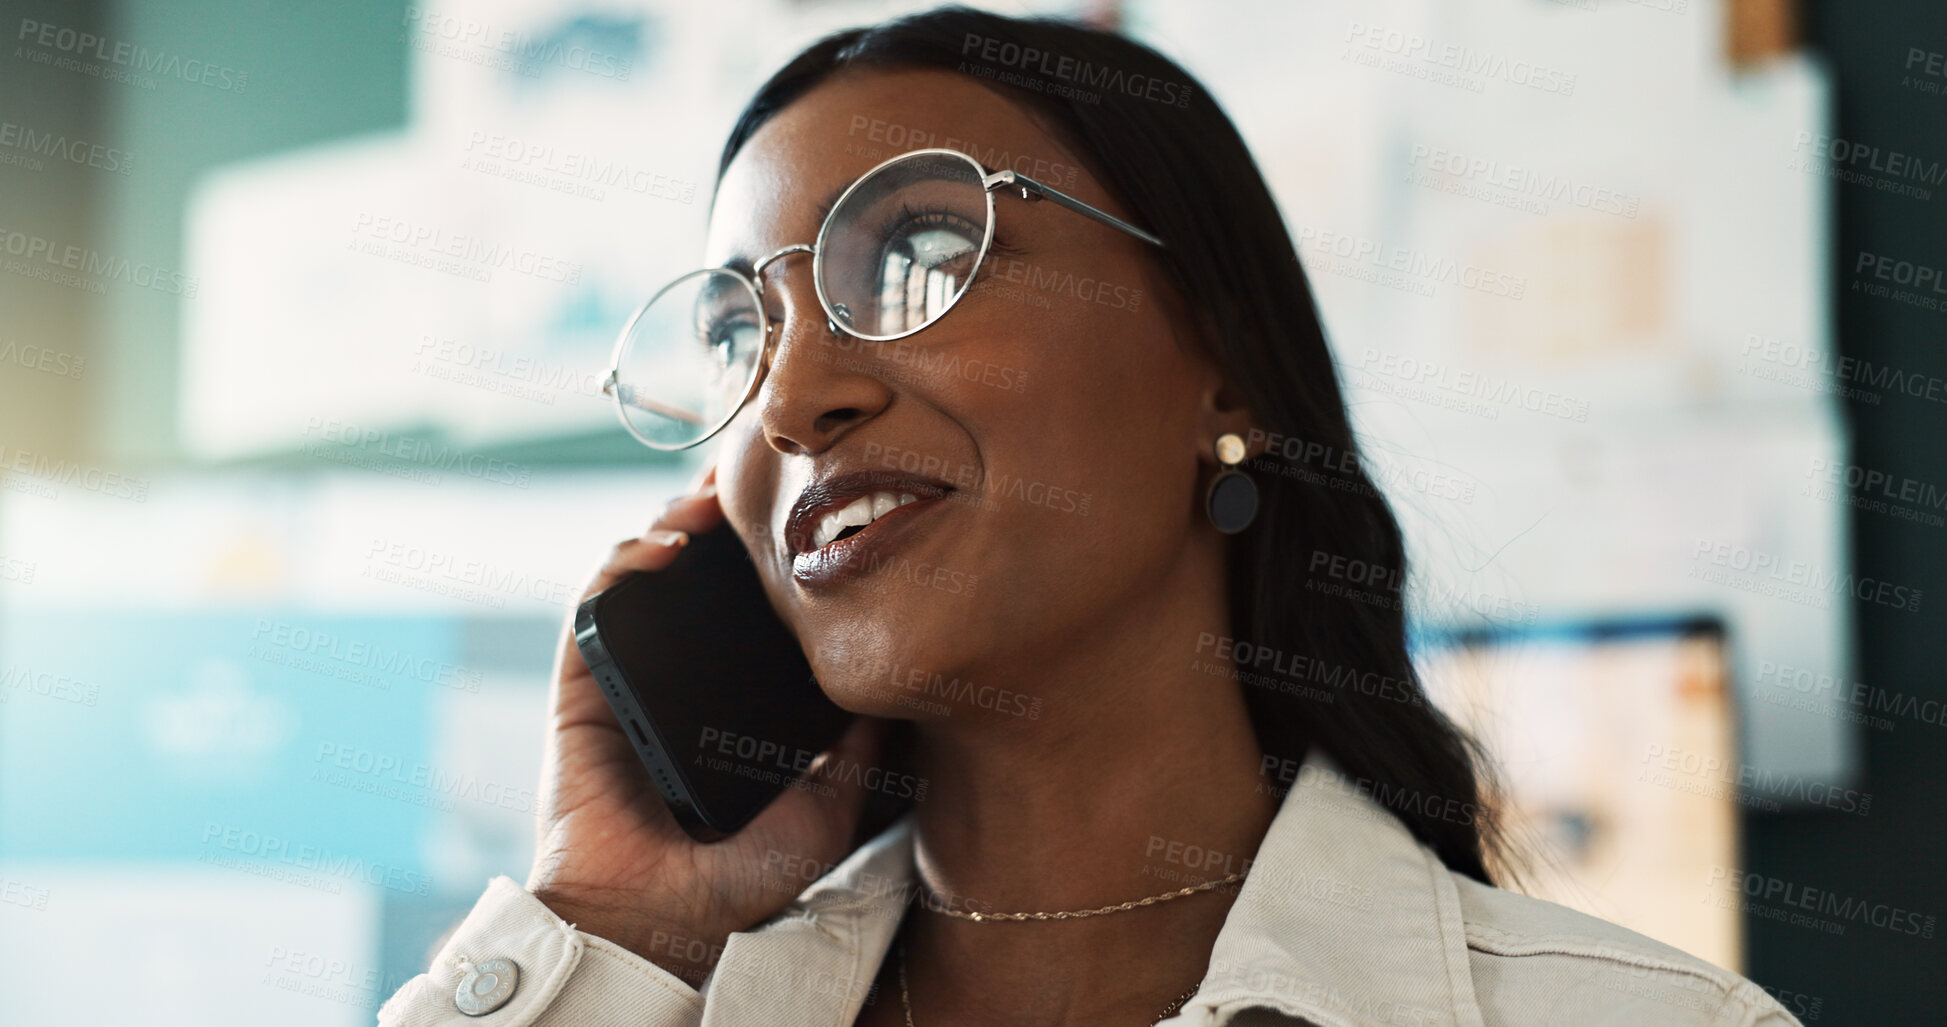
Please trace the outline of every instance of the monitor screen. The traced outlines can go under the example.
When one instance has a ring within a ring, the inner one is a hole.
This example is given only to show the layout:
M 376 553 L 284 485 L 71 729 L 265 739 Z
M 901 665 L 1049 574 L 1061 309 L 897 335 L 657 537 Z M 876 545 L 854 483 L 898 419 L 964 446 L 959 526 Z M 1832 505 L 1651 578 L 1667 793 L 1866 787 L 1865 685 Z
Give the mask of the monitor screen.
M 1724 628 L 1714 617 L 1672 617 L 1597 621 L 1442 635 L 1428 645 L 1419 662 L 1430 695 L 1485 745 L 1497 764 L 1509 838 L 1518 852 L 1520 879 L 1508 882 L 1523 891 L 1608 919 L 1736 971 L 1743 969 L 1740 914 L 1709 887 L 1738 861 L 1736 728 L 1728 681 Z

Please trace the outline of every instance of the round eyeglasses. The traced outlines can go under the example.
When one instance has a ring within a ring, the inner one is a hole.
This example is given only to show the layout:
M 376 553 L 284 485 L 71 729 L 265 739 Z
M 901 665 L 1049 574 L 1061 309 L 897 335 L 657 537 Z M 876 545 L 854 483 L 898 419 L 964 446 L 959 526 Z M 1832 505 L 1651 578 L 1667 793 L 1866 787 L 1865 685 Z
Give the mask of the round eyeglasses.
M 757 390 L 774 348 L 775 329 L 763 302 L 763 271 L 771 262 L 800 251 L 813 257 L 813 285 L 830 330 L 875 343 L 906 338 L 933 324 L 966 295 L 994 240 L 995 191 L 1006 189 L 1026 201 L 1045 199 L 1160 247 L 1163 240 L 1093 206 L 1010 170 L 990 172 L 969 155 L 950 149 L 922 149 L 899 155 L 869 170 L 838 195 L 812 243 L 785 246 L 752 265 L 748 273 L 733 267 L 705 268 L 677 277 L 636 310 L 620 334 L 603 391 L 612 397 L 624 426 L 639 441 L 658 450 L 678 450 L 701 444 L 726 425 Z

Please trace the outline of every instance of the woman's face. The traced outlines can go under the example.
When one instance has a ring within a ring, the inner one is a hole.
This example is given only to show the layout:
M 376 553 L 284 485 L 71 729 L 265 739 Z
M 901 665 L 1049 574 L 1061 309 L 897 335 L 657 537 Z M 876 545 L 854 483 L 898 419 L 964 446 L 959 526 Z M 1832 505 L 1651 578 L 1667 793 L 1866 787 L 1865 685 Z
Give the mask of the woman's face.
M 1213 443 L 1206 407 L 1217 380 L 1173 318 L 1148 244 L 1056 205 L 996 194 L 996 245 L 968 294 L 936 323 L 906 340 L 874 344 L 830 332 L 814 291 L 810 256 L 789 255 L 764 269 L 764 291 L 777 338 L 772 364 L 759 390 L 719 436 L 717 483 L 727 518 L 751 552 L 772 601 L 797 636 L 828 694 L 848 710 L 924 719 L 920 698 L 955 719 L 1020 714 L 1025 705 L 980 687 L 1004 689 L 1118 639 L 1189 559 L 1221 559 L 1219 537 L 1199 517 L 1199 459 Z M 714 206 L 706 262 L 749 264 L 786 245 L 815 241 L 826 201 L 872 166 L 904 150 L 934 145 L 967 151 L 993 170 L 1006 165 L 1129 220 L 1070 150 L 1009 102 L 969 79 L 942 70 L 837 75 L 790 105 L 754 135 L 726 172 Z M 819 515 L 875 492 L 918 499 L 817 550 Z

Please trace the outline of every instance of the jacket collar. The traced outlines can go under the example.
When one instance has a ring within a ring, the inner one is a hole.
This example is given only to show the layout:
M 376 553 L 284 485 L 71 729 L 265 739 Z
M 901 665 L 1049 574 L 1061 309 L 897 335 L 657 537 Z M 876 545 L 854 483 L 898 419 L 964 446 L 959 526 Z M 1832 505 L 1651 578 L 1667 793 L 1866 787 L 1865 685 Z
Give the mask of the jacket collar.
M 1214 946 L 1207 979 L 1190 1002 L 1192 1023 L 1224 1023 L 1242 1009 L 1267 1006 L 1327 1027 L 1480 1027 L 1457 891 L 1447 869 L 1429 850 L 1423 849 L 1399 820 L 1315 748 L 1292 782 Z M 1389 798 L 1462 817 L 1474 811 L 1440 797 L 1400 795 Z
M 1216 941 L 1206 978 L 1171 1024 L 1220 1025 L 1246 1009 L 1267 1007 L 1324 1027 L 1480 1027 L 1457 892 L 1446 868 L 1388 811 L 1314 748 L 1284 798 Z M 751 969 L 790 961 L 802 972 L 838 981 L 869 982 L 885 957 L 900 920 L 914 900 L 913 826 L 910 816 L 894 824 L 801 894 L 783 914 L 756 931 L 732 935 L 706 993 L 704 1025 L 752 1021 L 739 1015 L 775 1002 L 782 979 Z M 795 1000 L 805 1023 L 850 1024 L 864 1003 L 865 985 L 820 988 L 804 980 Z M 1439 797 L 1405 795 L 1394 798 L 1458 816 L 1472 813 Z M 818 934 L 821 966 L 807 966 L 802 935 Z

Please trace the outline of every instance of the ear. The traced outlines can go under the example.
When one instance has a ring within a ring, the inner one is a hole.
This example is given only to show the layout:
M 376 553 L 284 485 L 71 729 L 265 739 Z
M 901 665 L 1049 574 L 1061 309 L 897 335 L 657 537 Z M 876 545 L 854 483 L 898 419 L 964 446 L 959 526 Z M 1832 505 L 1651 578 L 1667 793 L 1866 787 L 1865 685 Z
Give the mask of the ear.
M 1244 440 L 1246 448 L 1242 464 L 1268 449 L 1268 441 L 1264 432 L 1254 427 L 1254 421 L 1243 392 L 1227 379 L 1215 355 L 1220 329 L 1214 314 L 1207 309 L 1192 308 L 1172 289 L 1159 289 L 1158 293 L 1179 345 L 1190 356 L 1199 389 L 1199 412 L 1195 421 L 1198 435 L 1191 443 L 1201 462 L 1213 467 L 1222 466 L 1216 455 L 1216 440 L 1223 435 L 1234 433 Z
M 1241 391 L 1224 377 L 1221 371 L 1211 362 L 1203 360 L 1203 379 L 1199 421 L 1202 436 L 1197 443 L 1197 451 L 1202 462 L 1215 466 L 1220 464 L 1216 454 L 1216 440 L 1226 434 L 1235 434 L 1245 442 L 1245 462 L 1261 454 L 1265 449 L 1266 435 L 1256 428 L 1253 416 Z

